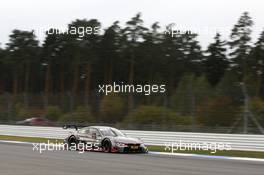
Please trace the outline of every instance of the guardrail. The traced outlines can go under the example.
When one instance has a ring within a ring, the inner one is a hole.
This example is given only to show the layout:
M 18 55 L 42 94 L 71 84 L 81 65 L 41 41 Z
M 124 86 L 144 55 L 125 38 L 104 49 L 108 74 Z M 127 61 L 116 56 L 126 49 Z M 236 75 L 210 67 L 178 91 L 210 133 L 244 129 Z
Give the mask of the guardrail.
M 170 132 L 148 131 L 124 130 L 122 131 L 129 136 L 134 137 L 138 137 L 142 139 L 144 143 L 148 145 L 152 145 L 163 146 L 167 143 L 178 143 L 180 140 L 184 142 L 191 143 L 201 144 L 205 143 L 209 143 L 213 144 L 218 143 L 229 144 L 232 148 L 232 150 L 255 151 L 259 151 L 264 152 L 264 135 L 258 135 L 236 134 L 225 134 L 203 133 L 179 132 Z M 57 127 L 47 127 L 25 126 L 3 125 L 0 125 L 0 135 L 24 136 L 25 137 L 38 137 L 58 139 L 64 139 L 68 134 L 69 130 L 65 130 L 61 128 Z

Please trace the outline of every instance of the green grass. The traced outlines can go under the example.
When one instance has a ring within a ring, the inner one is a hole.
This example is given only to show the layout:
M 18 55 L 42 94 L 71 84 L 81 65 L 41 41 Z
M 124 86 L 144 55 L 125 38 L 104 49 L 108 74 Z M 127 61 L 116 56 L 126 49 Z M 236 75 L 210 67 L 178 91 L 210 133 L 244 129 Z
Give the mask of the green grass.
M 205 155 L 224 156 L 242 157 L 259 158 L 264 158 L 264 152 L 243 151 L 236 151 L 232 150 L 228 151 L 219 151 L 219 150 L 215 153 L 214 154 L 209 151 L 191 150 L 193 151 L 188 150 L 184 151 L 181 151 L 177 150 L 179 151 L 175 151 L 175 153 L 185 153 Z M 27 142 L 46 143 L 47 143 L 49 139 L 50 144 L 51 143 L 63 143 L 63 140 L 61 139 L 51 139 L 35 137 L 26 137 L 14 136 L 10 136 L 0 135 L 0 140 L 15 141 Z M 149 151 L 165 152 L 165 147 L 163 146 L 148 146 Z

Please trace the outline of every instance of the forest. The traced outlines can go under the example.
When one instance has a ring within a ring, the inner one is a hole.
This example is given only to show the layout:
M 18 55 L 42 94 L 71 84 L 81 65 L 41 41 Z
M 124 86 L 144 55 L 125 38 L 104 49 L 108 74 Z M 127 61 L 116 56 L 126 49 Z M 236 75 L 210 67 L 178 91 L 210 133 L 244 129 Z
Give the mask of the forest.
M 44 117 L 55 122 L 101 123 L 118 124 L 129 127 L 154 126 L 161 128 L 176 128 L 173 126 L 196 127 L 226 127 L 230 128 L 244 116 L 246 106 L 263 127 L 264 125 L 264 31 L 260 33 L 257 41 L 253 42 L 251 35 L 254 22 L 249 13 L 245 12 L 240 17 L 230 32 L 229 38 L 224 39 L 220 33 L 216 33 L 213 41 L 206 49 L 202 48 L 197 38 L 198 34 L 189 32 L 172 35 L 161 30 L 165 26 L 167 30 L 173 25 L 162 26 L 157 22 L 146 28 L 140 12 L 122 26 L 119 21 L 115 21 L 111 26 L 102 29 L 102 24 L 96 19 L 77 19 L 68 24 L 68 28 L 86 27 L 99 29 L 103 32 L 82 35 L 65 32 L 56 33 L 47 31 L 44 41 L 40 42 L 35 35 L 34 31 L 13 30 L 5 47 L 0 48 L 0 122 L 13 122 L 32 117 Z M 166 85 L 166 93 L 157 93 L 148 95 L 128 93 L 112 93 L 107 95 L 98 93 L 98 85 L 115 83 L 131 84 L 149 84 Z M 245 98 L 250 102 L 245 106 Z M 255 127 L 253 123 L 249 122 L 249 126 Z M 236 126 L 243 126 L 242 122 Z

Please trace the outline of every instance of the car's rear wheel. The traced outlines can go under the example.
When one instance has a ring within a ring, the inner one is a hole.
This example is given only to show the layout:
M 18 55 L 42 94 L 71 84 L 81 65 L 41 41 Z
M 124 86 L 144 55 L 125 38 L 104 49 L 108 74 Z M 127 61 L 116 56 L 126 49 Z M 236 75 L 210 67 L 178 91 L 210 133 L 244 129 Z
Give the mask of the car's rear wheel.
M 106 152 L 110 153 L 112 148 L 112 146 L 111 141 L 107 139 L 108 140 L 104 140 L 102 145 L 102 149 L 105 153 Z
M 73 136 L 69 138 L 68 141 L 69 150 L 72 150 L 77 149 L 77 145 L 78 143 L 75 137 Z

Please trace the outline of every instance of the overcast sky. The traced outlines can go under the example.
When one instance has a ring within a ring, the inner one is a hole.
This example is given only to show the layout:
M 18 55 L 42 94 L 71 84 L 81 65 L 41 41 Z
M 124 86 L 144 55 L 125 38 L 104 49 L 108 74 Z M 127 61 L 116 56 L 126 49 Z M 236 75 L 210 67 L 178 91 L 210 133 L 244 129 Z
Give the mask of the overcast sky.
M 38 30 L 44 28 L 54 27 L 65 28 L 67 24 L 76 19 L 85 19 L 97 18 L 102 24 L 104 28 L 110 25 L 115 21 L 118 20 L 123 24 L 137 13 L 142 12 L 142 17 L 147 27 L 156 21 L 160 22 L 161 27 L 173 22 L 178 26 L 188 26 L 191 28 L 199 30 L 199 40 L 204 48 L 211 42 L 215 34 L 215 29 L 221 32 L 224 38 L 227 39 L 233 26 L 244 11 L 248 11 L 255 22 L 253 37 L 255 41 L 259 34 L 264 27 L 264 2 L 261 0 L 1 0 L 0 11 L 0 42 L 2 45 L 8 41 L 8 36 L 13 29 L 30 30 Z M 45 34 L 39 33 L 38 39 L 43 40 Z

